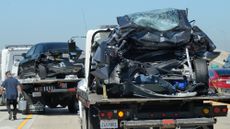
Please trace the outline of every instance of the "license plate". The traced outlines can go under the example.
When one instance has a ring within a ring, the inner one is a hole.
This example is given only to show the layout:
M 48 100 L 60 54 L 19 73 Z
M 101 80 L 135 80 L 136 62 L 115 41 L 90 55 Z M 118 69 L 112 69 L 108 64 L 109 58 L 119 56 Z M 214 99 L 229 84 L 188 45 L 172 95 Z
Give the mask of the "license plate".
M 41 92 L 33 92 L 32 95 L 34 97 L 40 97 L 41 96 Z
M 230 84 L 230 80 L 228 80 L 227 79 L 226 84 Z
M 118 120 L 100 120 L 100 127 L 101 129 L 105 129 L 118 128 Z

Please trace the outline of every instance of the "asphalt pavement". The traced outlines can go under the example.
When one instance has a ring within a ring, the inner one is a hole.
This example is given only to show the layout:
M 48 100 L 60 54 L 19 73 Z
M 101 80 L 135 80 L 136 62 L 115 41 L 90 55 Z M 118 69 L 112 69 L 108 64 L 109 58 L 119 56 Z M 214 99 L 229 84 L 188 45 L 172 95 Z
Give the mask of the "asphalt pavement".
M 33 114 L 23 115 L 20 113 L 18 113 L 17 117 L 19 118 L 16 120 L 8 120 L 8 114 L 5 106 L 0 106 L 0 129 L 80 129 L 81 125 L 80 124 L 80 119 L 78 115 L 79 114 L 73 114 L 69 113 L 67 108 L 62 108 L 50 109 L 46 108 L 46 112 L 43 114 Z

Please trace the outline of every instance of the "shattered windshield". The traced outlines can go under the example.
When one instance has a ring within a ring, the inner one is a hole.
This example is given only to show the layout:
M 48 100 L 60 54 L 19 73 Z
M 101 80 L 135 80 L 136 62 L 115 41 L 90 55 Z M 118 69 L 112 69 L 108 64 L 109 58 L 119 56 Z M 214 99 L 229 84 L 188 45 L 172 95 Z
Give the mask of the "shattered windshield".
M 136 13 L 129 15 L 128 16 L 131 21 L 136 24 L 140 26 L 145 27 L 152 28 L 161 31 L 166 31 L 174 28 L 178 26 L 179 24 L 179 17 L 178 10 L 172 9 L 162 9 L 160 10 L 155 10 L 144 12 Z

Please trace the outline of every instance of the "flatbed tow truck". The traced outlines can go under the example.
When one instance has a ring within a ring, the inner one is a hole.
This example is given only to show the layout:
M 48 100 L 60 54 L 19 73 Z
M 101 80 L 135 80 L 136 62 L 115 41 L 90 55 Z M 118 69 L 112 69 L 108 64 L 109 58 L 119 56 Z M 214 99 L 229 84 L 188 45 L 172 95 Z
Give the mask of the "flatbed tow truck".
M 109 98 L 107 94 L 106 88 L 107 87 L 103 86 L 103 94 L 97 94 L 91 90 L 90 79 L 90 69 L 93 67 L 91 61 L 91 47 L 97 39 L 98 40 L 102 39 L 107 36 L 110 30 L 106 28 L 107 29 L 102 29 L 92 30 L 88 31 L 86 39 L 86 47 L 85 74 L 86 78 L 78 83 L 77 92 L 76 96 L 79 101 L 79 107 L 81 122 L 82 129 L 213 129 L 216 122 L 216 117 L 222 116 L 223 117 L 227 115 L 228 109 L 226 105 L 214 105 L 207 101 L 229 99 L 229 96 L 224 96 L 216 94 L 190 97 L 171 97 L 143 98 Z
M 25 113 L 34 112 L 43 112 L 45 111 L 45 107 L 46 105 L 51 108 L 56 108 L 59 104 L 62 108 L 68 106 L 69 112 L 74 113 L 76 113 L 78 109 L 78 104 L 75 98 L 76 93 L 76 89 L 77 83 L 82 79 L 80 78 L 73 79 L 69 78 L 70 79 L 47 79 L 43 80 L 35 79 L 27 79 L 19 80 L 22 85 L 23 93 L 23 97 L 24 95 L 26 102 L 27 100 L 27 107 L 25 111 L 24 110 Z

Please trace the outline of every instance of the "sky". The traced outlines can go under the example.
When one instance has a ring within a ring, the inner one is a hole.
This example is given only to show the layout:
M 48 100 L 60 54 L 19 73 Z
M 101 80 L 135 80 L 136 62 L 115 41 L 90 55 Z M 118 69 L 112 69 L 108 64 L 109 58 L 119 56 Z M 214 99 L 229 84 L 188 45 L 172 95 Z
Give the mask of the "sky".
M 97 28 L 101 25 L 112 25 L 116 24 L 116 17 L 136 12 L 139 12 L 157 9 L 168 8 L 189 9 L 189 20 L 196 20 L 196 24 L 211 38 L 218 48 L 226 51 L 230 51 L 230 0 L 112 0 L 40 0 L 0 0 L 0 49 L 4 48 L 6 45 L 25 44 L 34 44 L 40 42 L 65 41 L 69 40 L 73 36 L 85 36 L 87 31 L 88 30 Z M 85 48 L 85 44 L 84 39 L 76 39 L 80 48 Z

